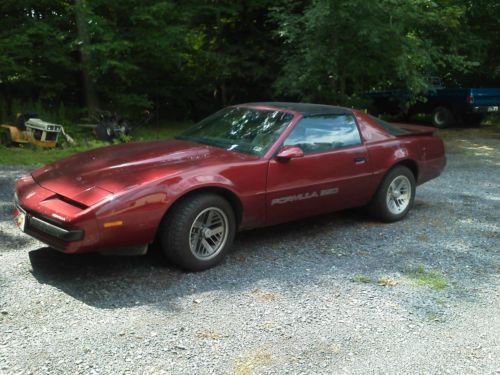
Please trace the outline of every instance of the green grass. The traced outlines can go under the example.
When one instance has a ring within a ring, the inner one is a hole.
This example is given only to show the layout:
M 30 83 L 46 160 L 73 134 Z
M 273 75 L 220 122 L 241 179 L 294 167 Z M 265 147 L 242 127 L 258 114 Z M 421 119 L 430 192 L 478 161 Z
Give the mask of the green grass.
M 369 277 L 365 275 L 359 274 L 354 276 L 353 276 L 352 280 L 353 282 L 362 283 L 369 284 L 367 283 L 371 283 L 374 281 Z
M 445 276 L 440 273 L 436 271 L 427 271 L 422 265 L 408 271 L 408 275 L 409 279 L 413 281 L 417 285 L 422 286 L 426 286 L 432 289 L 437 290 L 441 290 L 448 286 L 448 281 Z
M 65 126 L 66 131 L 76 142 L 75 146 L 64 143 L 62 148 L 58 148 L 45 150 L 39 149 L 34 150 L 27 147 L 20 146 L 6 147 L 0 145 L 0 165 L 43 165 L 80 152 L 108 145 L 108 143 L 95 140 L 91 129 L 87 129 L 74 126 Z M 167 139 L 172 138 L 188 127 L 191 123 L 166 123 L 159 125 L 151 125 L 138 129 L 131 134 L 130 141 L 141 141 Z

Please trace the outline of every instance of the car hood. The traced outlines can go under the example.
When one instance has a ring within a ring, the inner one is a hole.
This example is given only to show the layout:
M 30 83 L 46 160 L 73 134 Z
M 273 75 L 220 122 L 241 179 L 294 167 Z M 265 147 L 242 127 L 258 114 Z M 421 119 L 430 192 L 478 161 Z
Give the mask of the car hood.
M 166 140 L 168 141 L 140 142 L 116 145 L 100 148 L 74 155 L 43 167 L 34 171 L 32 175 L 35 181 L 41 186 L 63 196 L 87 205 L 91 205 L 111 194 L 126 190 L 160 179 L 209 164 L 223 164 L 244 159 L 255 159 L 254 156 L 240 154 L 214 147 L 186 141 L 176 140 Z

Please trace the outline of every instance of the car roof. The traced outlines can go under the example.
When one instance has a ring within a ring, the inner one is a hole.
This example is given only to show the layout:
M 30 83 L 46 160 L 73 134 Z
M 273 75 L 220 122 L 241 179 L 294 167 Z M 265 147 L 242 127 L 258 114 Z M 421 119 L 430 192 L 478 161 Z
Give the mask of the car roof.
M 282 102 L 255 102 L 253 103 L 248 103 L 242 104 L 239 106 L 258 107 L 268 107 L 285 110 L 288 110 L 300 113 L 304 116 L 309 116 L 331 114 L 335 114 L 339 115 L 346 114 L 353 114 L 352 110 L 347 108 L 327 105 L 306 103 Z

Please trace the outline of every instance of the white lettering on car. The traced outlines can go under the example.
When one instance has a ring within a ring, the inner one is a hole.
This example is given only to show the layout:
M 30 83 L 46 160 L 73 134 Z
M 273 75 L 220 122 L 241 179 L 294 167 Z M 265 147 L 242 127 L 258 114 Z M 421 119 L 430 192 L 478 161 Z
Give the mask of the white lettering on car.
M 271 206 L 281 204 L 305 200 L 332 195 L 337 194 L 339 190 L 338 188 L 331 188 L 329 189 L 324 189 L 318 192 L 316 191 L 303 193 L 292 195 L 275 198 L 271 201 Z

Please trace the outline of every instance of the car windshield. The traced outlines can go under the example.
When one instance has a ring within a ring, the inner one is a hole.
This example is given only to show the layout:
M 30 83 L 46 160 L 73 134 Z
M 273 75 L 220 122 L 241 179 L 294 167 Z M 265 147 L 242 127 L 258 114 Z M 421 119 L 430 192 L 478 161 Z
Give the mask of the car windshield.
M 293 118 L 293 114 L 275 110 L 261 110 L 252 108 L 238 107 L 230 107 L 222 110 L 206 118 L 192 127 L 176 138 L 223 148 L 227 150 L 261 156 L 265 154 Z

